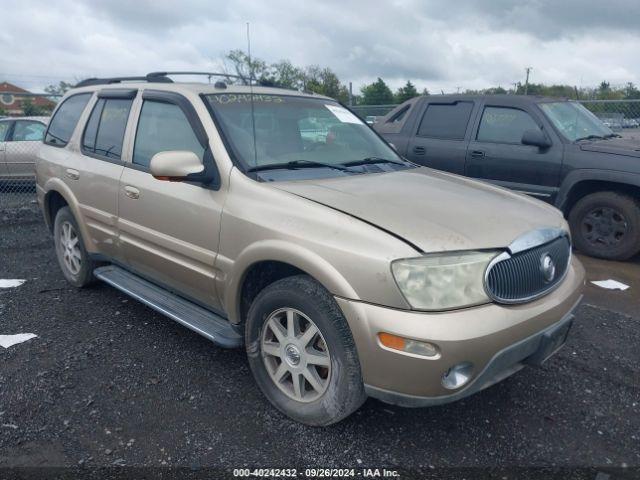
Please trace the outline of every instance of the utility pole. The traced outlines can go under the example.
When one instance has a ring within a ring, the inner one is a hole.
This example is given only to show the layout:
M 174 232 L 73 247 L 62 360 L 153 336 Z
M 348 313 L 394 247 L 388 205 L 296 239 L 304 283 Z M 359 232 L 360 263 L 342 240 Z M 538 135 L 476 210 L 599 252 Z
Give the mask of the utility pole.
M 349 106 L 353 106 L 353 102 L 352 87 L 352 82 L 349 82 L 349 93 L 348 98 Z
M 524 95 L 527 95 L 528 93 L 528 88 L 530 71 L 532 70 L 532 67 L 526 67 L 526 77 L 525 82 Z

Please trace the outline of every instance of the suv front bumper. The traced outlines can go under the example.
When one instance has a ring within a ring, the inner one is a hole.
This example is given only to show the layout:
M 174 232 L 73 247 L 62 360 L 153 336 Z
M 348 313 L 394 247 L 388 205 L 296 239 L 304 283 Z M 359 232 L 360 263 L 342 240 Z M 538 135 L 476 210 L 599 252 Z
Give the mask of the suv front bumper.
M 574 258 L 564 281 L 551 293 L 533 302 L 510 306 L 491 304 L 451 312 L 429 313 L 397 310 L 340 298 L 336 299 L 343 311 L 351 328 L 359 355 L 365 388 L 369 395 L 389 403 L 412 407 L 436 405 L 456 401 L 497 383 L 529 364 L 538 366 L 562 346 L 574 317 L 573 312 L 581 300 L 584 281 L 584 269 L 578 260 Z M 431 343 L 438 347 L 439 355 L 432 358 L 410 355 L 384 347 L 380 343 L 377 335 L 382 332 Z M 466 362 L 473 363 L 472 378 L 459 389 L 451 390 L 443 386 L 442 377 L 452 366 Z

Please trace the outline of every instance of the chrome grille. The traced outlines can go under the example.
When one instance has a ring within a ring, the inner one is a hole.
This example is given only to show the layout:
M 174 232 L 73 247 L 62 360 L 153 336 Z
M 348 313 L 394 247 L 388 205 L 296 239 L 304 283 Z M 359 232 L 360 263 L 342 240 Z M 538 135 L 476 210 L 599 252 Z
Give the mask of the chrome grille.
M 489 296 L 498 302 L 505 303 L 518 303 L 528 301 L 541 296 L 550 291 L 561 282 L 567 271 L 571 254 L 571 245 L 567 236 L 563 235 L 549 242 L 523 251 L 512 254 L 506 252 L 496 258 L 488 268 L 485 281 L 485 287 Z M 553 278 L 549 279 L 549 268 L 545 269 L 544 264 L 549 264 L 549 259 L 544 259 L 548 256 L 555 267 Z M 545 270 L 548 275 L 545 279 Z

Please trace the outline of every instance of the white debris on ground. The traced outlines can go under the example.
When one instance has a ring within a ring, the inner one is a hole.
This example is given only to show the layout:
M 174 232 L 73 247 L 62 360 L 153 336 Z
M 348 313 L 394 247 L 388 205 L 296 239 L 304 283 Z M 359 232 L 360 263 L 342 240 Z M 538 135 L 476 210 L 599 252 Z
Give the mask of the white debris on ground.
M 32 333 L 21 333 L 23 334 L 7 335 L 0 335 L 0 345 L 6 349 L 14 345 L 25 342 L 33 338 L 37 338 L 37 335 Z
M 591 283 L 599 287 L 612 290 L 621 290 L 623 291 L 629 288 L 629 286 L 621 282 L 615 280 L 609 279 L 607 280 L 595 281 L 591 281 Z
M 27 280 L 21 279 L 0 279 L 0 288 L 13 288 L 21 286 Z

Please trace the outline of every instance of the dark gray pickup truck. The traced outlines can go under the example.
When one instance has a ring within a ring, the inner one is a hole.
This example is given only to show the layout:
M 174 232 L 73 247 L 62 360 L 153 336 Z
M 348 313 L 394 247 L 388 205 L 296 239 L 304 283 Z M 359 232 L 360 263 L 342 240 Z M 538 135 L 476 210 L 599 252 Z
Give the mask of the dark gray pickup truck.
M 550 203 L 562 210 L 569 221 L 575 246 L 586 254 L 607 259 L 626 260 L 640 251 L 640 142 L 621 138 L 579 103 L 560 99 L 510 95 L 472 96 L 461 95 L 417 97 L 401 104 L 375 124 L 374 128 L 405 157 L 413 162 L 434 168 L 483 180 L 528 194 Z

